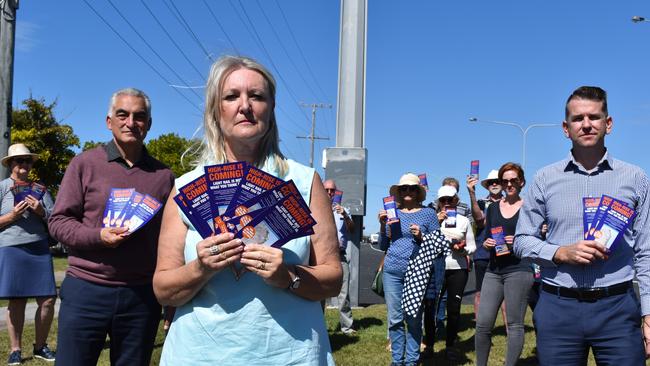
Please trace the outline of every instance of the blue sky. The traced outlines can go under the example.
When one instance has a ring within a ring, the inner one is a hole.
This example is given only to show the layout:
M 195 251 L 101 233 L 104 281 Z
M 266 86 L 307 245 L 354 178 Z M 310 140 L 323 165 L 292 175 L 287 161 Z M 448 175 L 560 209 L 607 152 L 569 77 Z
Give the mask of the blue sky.
M 480 159 L 482 177 L 506 161 L 522 161 L 522 134 L 513 127 L 468 122 L 468 117 L 520 123 L 524 127 L 533 123 L 559 123 L 555 128 L 532 128 L 527 138 L 526 173 L 530 180 L 536 170 L 567 155 L 570 144 L 560 129 L 566 97 L 579 85 L 600 85 L 609 92 L 609 110 L 614 119 L 614 128 L 606 143 L 613 155 L 648 170 L 650 158 L 644 147 L 650 132 L 650 23 L 633 23 L 629 19 L 636 14 L 650 18 L 650 4 L 639 0 L 621 2 L 580 0 L 536 2 L 508 1 L 490 2 L 370 1 L 368 12 L 365 146 L 368 150 L 368 171 L 366 233 L 377 231 L 376 213 L 381 207 L 381 199 L 404 172 L 427 173 L 432 190 L 426 202 L 435 198 L 435 189 L 443 177 L 452 175 L 463 182 L 472 159 Z M 237 52 L 257 58 L 274 72 L 278 83 L 277 111 L 284 154 L 307 165 L 309 161 L 309 141 L 296 138 L 310 133 L 310 111 L 299 106 L 299 102 L 332 103 L 336 108 L 340 6 L 338 1 L 257 0 L 143 1 L 157 17 L 153 18 L 141 1 L 112 0 L 86 0 L 157 72 L 151 69 L 81 0 L 64 1 L 22 0 L 18 9 L 14 85 L 14 107 L 30 95 L 58 101 L 56 117 L 71 125 L 82 141 L 110 139 L 104 120 L 109 96 L 115 90 L 129 85 L 144 89 L 152 97 L 154 123 L 149 137 L 171 132 L 190 138 L 201 122 L 202 89 L 174 89 L 168 84 L 202 86 L 213 58 Z M 316 135 L 331 139 L 316 141 L 316 165 L 320 166 L 321 149 L 335 145 L 336 111 L 318 110 Z M 161 23 L 185 56 L 176 47 L 155 20 Z M 191 32 L 179 22 L 178 10 Z M 466 189 L 461 188 L 461 198 L 467 199 Z M 126 23 L 115 8 L 131 23 Z

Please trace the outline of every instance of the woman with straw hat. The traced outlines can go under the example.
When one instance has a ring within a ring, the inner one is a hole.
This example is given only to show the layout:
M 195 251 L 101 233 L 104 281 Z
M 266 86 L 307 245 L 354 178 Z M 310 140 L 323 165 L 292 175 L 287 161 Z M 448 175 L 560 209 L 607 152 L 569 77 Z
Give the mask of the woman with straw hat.
M 34 357 L 53 362 L 56 356 L 48 347 L 46 342 L 53 316 L 56 293 L 52 260 L 49 250 L 46 223 L 51 213 L 53 202 L 52 198 L 42 185 L 35 185 L 29 181 L 28 176 L 34 162 L 38 159 L 38 155 L 30 152 L 24 144 L 14 144 L 9 147 L 7 156 L 1 160 L 2 165 L 10 169 L 10 177 L 0 181 L 0 298 L 9 300 L 7 311 L 7 327 L 9 334 L 11 351 L 8 361 L 9 366 L 22 363 L 21 345 L 26 303 L 28 298 L 35 298 L 38 306 L 35 317 L 35 330 Z
M 398 209 L 399 222 L 387 223 L 387 214 L 385 210 L 379 211 L 379 216 L 381 239 L 381 248 L 386 251 L 383 280 L 387 312 L 392 359 L 391 365 L 416 365 L 420 356 L 420 343 L 422 336 L 422 312 L 420 308 L 416 317 L 405 316 L 402 306 L 402 295 L 407 267 L 410 259 L 415 257 L 419 251 L 423 236 L 439 228 L 439 224 L 434 210 L 422 205 L 427 195 L 424 187 L 420 185 L 418 176 L 412 173 L 406 173 L 400 178 L 399 183 L 390 187 L 390 193 L 395 199 Z

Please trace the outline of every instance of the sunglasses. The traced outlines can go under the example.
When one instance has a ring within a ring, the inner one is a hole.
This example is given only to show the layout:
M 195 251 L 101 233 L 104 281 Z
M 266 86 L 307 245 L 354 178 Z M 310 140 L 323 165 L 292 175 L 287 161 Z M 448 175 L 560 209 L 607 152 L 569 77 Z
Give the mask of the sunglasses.
M 440 197 L 439 200 L 440 203 L 445 204 L 453 203 L 454 201 L 454 197 L 444 196 L 445 197 Z
M 30 158 L 14 158 L 11 160 L 17 164 L 29 164 L 33 163 L 33 160 Z
M 489 186 L 493 185 L 497 185 L 501 183 L 500 182 L 498 179 L 493 179 L 495 180 L 489 180 L 485 183 Z
M 408 192 L 417 192 L 419 186 L 417 185 L 402 185 L 398 187 L 399 191 L 399 192 L 403 193 Z
M 325 191 L 328 192 L 334 192 L 337 190 L 333 188 L 325 188 Z
M 508 184 L 512 184 L 514 186 L 518 186 L 521 182 L 522 181 L 518 178 L 514 178 L 510 179 L 501 179 L 501 183 L 504 187 L 508 185 Z

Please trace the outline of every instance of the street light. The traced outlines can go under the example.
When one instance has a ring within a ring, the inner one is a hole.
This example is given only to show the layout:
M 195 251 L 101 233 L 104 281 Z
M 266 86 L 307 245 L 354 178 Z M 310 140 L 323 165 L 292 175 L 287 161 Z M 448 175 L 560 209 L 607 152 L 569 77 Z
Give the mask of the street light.
M 540 124 L 533 124 L 529 125 L 525 128 L 518 123 L 514 122 L 508 122 L 498 121 L 484 120 L 474 117 L 469 118 L 469 123 L 479 123 L 477 122 L 486 123 L 490 123 L 510 126 L 515 127 L 521 131 L 523 137 L 522 152 L 522 168 L 525 168 L 526 147 L 526 143 L 527 135 L 530 129 L 537 127 L 556 127 L 561 125 L 559 124 L 552 124 L 548 123 Z
M 631 18 L 632 22 L 636 23 L 643 22 L 650 22 L 650 20 L 646 19 L 645 17 L 639 16 L 634 16 Z

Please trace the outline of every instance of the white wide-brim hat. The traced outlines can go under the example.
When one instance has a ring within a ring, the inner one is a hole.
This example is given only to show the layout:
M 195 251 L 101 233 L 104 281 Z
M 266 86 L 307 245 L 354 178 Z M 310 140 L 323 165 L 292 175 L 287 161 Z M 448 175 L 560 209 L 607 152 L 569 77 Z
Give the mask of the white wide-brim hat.
M 498 175 L 498 171 L 493 169 L 494 170 L 491 170 L 487 177 L 481 181 L 481 185 L 486 189 L 489 189 L 488 182 L 492 180 L 497 180 L 499 179 Z
M 37 154 L 31 153 L 29 149 L 25 145 L 21 143 L 11 145 L 8 149 L 8 154 L 6 157 L 2 158 L 1 162 L 3 166 L 7 167 L 10 159 L 17 157 L 31 157 L 34 161 L 39 159 L 39 155 Z
M 424 187 L 420 184 L 420 180 L 418 176 L 412 173 L 407 173 L 402 175 L 400 179 L 398 184 L 391 186 L 389 191 L 392 196 L 398 197 L 399 186 L 408 185 L 418 186 L 418 194 L 416 198 L 417 201 L 420 202 L 424 201 L 426 198 L 426 191 Z

